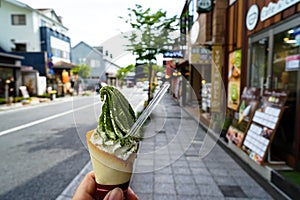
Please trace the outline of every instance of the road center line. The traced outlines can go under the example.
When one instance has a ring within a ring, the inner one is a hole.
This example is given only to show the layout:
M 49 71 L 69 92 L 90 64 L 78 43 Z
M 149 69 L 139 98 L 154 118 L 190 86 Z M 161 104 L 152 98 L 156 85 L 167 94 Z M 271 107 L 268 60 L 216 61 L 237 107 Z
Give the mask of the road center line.
M 6 135 L 6 134 L 23 129 L 34 125 L 38 124 L 54 119 L 71 113 L 74 112 L 87 108 L 91 106 L 95 106 L 93 105 L 98 103 L 94 103 L 94 104 L 87 105 L 74 109 L 58 114 L 38 120 L 25 124 L 9 129 L 4 131 L 0 132 L 0 136 Z

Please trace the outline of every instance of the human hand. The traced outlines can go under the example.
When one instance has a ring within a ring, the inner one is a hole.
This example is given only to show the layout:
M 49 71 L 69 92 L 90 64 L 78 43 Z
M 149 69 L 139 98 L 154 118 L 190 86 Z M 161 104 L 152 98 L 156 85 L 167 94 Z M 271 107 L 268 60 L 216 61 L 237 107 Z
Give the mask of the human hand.
M 73 200 L 94 200 L 96 195 L 96 190 L 97 192 L 96 186 L 95 175 L 93 171 L 92 171 L 87 174 L 86 175 L 83 180 L 80 184 L 75 192 L 74 197 L 73 195 Z M 111 191 L 105 196 L 104 200 L 122 200 L 124 199 L 124 195 L 122 190 L 120 188 L 116 188 Z M 138 198 L 131 188 L 128 188 L 127 194 L 126 195 L 126 199 L 129 200 L 138 200 Z

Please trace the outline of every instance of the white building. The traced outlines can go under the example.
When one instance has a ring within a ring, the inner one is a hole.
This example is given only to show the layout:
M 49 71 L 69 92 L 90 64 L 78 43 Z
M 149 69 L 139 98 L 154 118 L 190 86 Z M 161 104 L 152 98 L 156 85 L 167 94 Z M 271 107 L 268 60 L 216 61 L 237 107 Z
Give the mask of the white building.
M 61 18 L 57 15 L 53 9 L 34 9 L 25 4 L 15 0 L 1 0 L 0 13 L 0 17 L 1 21 L 0 26 L 1 33 L 0 38 L 0 47 L 6 52 L 10 52 L 25 57 L 22 61 L 22 65 L 31 66 L 38 71 L 40 75 L 47 77 L 49 83 L 57 90 L 61 91 L 59 84 L 61 84 L 54 80 L 61 80 L 62 76 L 62 71 L 65 70 L 70 71 L 75 65 L 71 64 L 71 42 L 69 37 L 67 36 L 68 32 L 68 28 L 63 25 Z M 12 75 L 17 79 L 20 78 L 14 71 Z

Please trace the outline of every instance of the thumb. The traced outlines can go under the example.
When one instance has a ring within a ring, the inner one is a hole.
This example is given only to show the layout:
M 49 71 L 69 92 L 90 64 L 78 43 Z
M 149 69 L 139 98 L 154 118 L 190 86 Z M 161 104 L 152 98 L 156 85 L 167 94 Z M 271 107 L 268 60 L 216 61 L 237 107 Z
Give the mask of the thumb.
M 122 200 L 124 199 L 123 192 L 120 188 L 116 188 L 114 189 L 107 194 L 104 199 L 105 200 Z

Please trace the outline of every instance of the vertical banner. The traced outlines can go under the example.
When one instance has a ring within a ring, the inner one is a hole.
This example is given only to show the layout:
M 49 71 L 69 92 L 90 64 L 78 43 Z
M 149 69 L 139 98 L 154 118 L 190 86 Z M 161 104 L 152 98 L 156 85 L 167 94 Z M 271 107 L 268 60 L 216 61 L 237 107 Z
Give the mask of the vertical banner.
M 221 94 L 222 90 L 221 89 L 222 79 L 221 72 L 220 74 L 222 67 L 222 47 L 220 46 L 213 46 L 212 53 L 212 59 L 211 84 L 212 82 L 211 89 L 211 112 L 220 112 L 221 108 Z
M 237 110 L 240 100 L 240 85 L 241 79 L 240 81 L 241 69 L 241 58 L 242 60 L 241 50 L 236 50 L 229 54 L 228 74 L 228 94 L 227 98 L 228 108 L 230 108 L 234 110 Z

